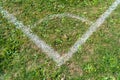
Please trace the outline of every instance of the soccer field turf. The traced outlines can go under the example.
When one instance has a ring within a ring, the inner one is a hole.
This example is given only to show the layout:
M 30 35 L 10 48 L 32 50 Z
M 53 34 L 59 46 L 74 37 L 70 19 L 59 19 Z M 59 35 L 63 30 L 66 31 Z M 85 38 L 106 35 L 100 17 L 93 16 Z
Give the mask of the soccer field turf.
M 61 66 L 57 66 L 57 63 L 47 55 L 45 50 L 49 50 L 47 48 L 44 50 L 40 48 L 35 44 L 34 39 L 30 39 L 29 35 L 25 35 L 19 28 L 7 19 L 6 19 L 4 15 L 0 13 L 0 80 L 120 80 L 120 3 L 116 8 L 98 29 L 91 35 L 83 45 L 79 46 L 79 48 L 75 54 Z M 16 17 L 18 21 L 19 21 L 29 29 L 30 28 L 33 34 L 36 34 L 39 38 L 56 51 L 58 52 L 58 55 L 62 56 L 67 53 L 77 40 L 82 37 L 82 36 L 89 28 L 112 4 L 115 0 L 57 0 L 59 1 L 53 0 L 2 0 L 0 2 L 0 6 L 5 10 Z M 0 8 L 0 12 L 2 11 Z

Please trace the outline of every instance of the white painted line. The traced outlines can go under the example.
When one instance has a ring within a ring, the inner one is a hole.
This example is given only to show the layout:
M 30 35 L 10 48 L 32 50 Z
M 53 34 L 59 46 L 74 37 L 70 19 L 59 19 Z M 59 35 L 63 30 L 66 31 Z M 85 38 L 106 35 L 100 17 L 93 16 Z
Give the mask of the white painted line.
M 86 41 L 93 33 L 94 32 L 101 26 L 106 19 L 108 16 L 109 18 L 109 16 L 117 7 L 120 3 L 120 0 L 116 0 L 108 9 L 109 10 L 107 10 L 100 16 L 101 17 L 97 19 L 95 23 L 93 23 L 90 27 L 86 32 L 86 33 L 82 35 L 82 37 L 77 40 L 75 44 L 71 47 L 69 52 L 61 57 L 61 59 L 58 65 L 62 65 L 63 64 L 67 61 L 70 59 L 68 58 L 71 58 L 74 53 L 77 52 L 78 48 L 79 50 L 79 46 L 83 45 Z
M 43 50 L 43 52 L 44 52 L 51 58 L 56 62 L 58 62 L 58 60 L 60 57 L 60 55 L 49 46 L 36 35 L 32 33 L 31 29 L 26 26 L 24 26 L 22 22 L 18 21 L 15 16 L 9 13 L 1 7 L 0 6 L 0 11 L 4 18 L 5 18 L 10 22 L 14 24 L 15 26 L 21 30 L 22 30 L 23 33 L 27 35 L 25 36 L 28 36 L 37 46 Z
M 83 22 L 85 22 L 90 25 L 93 23 L 94 22 L 92 22 L 85 18 L 81 17 L 80 16 L 68 13 L 62 13 L 60 14 L 53 14 L 49 16 L 45 17 L 42 19 L 41 19 L 32 26 L 30 27 L 33 28 L 34 28 L 39 24 L 45 21 L 52 20 L 50 19 L 60 18 L 67 17 L 79 20 Z
M 71 58 L 74 53 L 77 52 L 78 48 L 79 50 L 79 46 L 80 46 L 86 42 L 86 41 L 93 33 L 94 32 L 101 26 L 99 25 L 102 25 L 106 18 L 109 17 L 109 16 L 117 7 L 120 3 L 120 0 L 116 0 L 109 8 L 109 9 L 100 16 L 101 17 L 97 19 L 95 23 L 93 23 L 83 36 L 77 40 L 75 44 L 70 48 L 70 52 L 69 50 L 68 53 L 63 55 L 62 57 L 58 54 L 59 53 L 53 50 L 55 49 L 53 49 L 49 46 L 36 35 L 32 33 L 31 29 L 26 26 L 23 25 L 23 23 L 17 20 L 16 17 L 11 14 L 10 14 L 5 10 L 1 7 L 0 6 L 0 11 L 1 13 L 7 20 L 15 25 L 16 25 L 16 27 L 22 30 L 24 34 L 26 34 L 37 46 L 43 50 L 43 52 L 45 52 L 50 58 L 54 58 L 53 59 L 58 65 L 59 66 L 63 64 Z M 71 15 L 68 15 L 73 17 L 71 18 L 76 18 L 75 16 Z M 62 14 L 61 16 L 63 16 Z
M 18 21 L 16 18 L 13 14 L 8 13 L 8 11 L 4 10 L 1 6 L 0 8 L 0 12 L 2 13 L 3 17 L 5 17 L 8 21 L 12 23 L 18 28 L 21 30 L 22 30 L 22 32 L 28 36 L 37 46 L 43 50 L 43 52 L 45 52 L 50 58 L 54 58 L 52 59 L 57 63 L 59 63 L 61 59 L 60 60 L 60 56 L 58 52 L 53 49 L 49 46 L 36 35 L 32 33 L 32 31 L 29 27 L 25 26 L 22 22 Z M 84 18 L 71 14 L 67 13 L 62 13 L 64 14 L 55 14 L 48 17 L 50 18 L 46 17 L 44 18 L 39 21 L 38 23 L 34 24 L 34 26 L 35 26 L 42 22 L 43 21 L 50 19 L 52 19 L 57 17 L 61 18 L 64 17 L 69 17 L 77 19 L 83 21 L 81 22 L 86 22 L 90 24 L 92 23 L 92 22 Z

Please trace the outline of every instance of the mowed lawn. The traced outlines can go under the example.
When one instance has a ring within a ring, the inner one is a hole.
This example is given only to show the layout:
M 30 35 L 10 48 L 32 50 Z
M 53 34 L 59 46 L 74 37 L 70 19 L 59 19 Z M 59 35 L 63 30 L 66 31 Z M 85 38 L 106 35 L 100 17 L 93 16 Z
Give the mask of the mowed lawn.
M 14 25 L 4 18 L 2 14 L 0 12 L 0 80 L 120 80 L 120 4 L 117 8 L 101 26 L 87 41 L 84 45 L 80 46 L 79 50 L 74 54 L 72 58 L 64 64 L 63 65 L 58 67 L 55 62 L 51 59 L 40 49 L 20 30 Z M 23 22 L 23 24 L 32 29 L 33 33 L 38 35 L 38 36 L 62 55 L 66 53 L 69 49 L 77 40 L 80 37 L 87 31 L 90 26 L 90 24 L 86 22 L 82 22 L 82 21 L 66 17 L 59 18 L 55 18 L 50 20 L 46 20 L 39 24 L 35 26 L 32 26 L 35 24 L 41 19 L 49 16 L 55 14 L 68 13 L 76 15 L 87 19 L 91 21 L 91 22 L 95 22 L 100 16 L 101 14 L 105 12 L 108 8 L 115 0 L 0 0 L 0 6 L 2 7 L 10 13 L 14 15 L 18 20 Z

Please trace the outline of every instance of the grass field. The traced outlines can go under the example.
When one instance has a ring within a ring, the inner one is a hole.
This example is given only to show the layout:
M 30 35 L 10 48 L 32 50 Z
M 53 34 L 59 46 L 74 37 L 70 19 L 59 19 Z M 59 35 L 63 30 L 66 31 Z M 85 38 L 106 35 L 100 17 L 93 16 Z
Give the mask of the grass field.
M 119 5 L 116 10 L 112 13 L 96 32 L 89 38 L 85 44 L 81 46 L 79 50 L 74 54 L 72 58 L 60 67 L 56 66 L 56 63 L 46 55 L 43 53 L 41 49 L 40 49 L 21 32 L 21 30 L 17 29 L 16 26 L 11 23 L 0 14 L 0 80 L 120 80 L 120 5 Z M 94 22 L 99 18 L 101 14 L 107 10 L 108 8 L 115 0 L 57 0 L 4 0 L 0 0 L 0 6 L 1 6 L 10 13 L 12 13 L 18 20 L 23 22 L 23 24 L 29 27 L 31 26 L 41 19 L 52 14 L 69 13 L 77 15 L 81 17 L 84 17 L 93 22 Z M 85 32 L 89 28 L 90 24 L 66 17 L 62 17 L 64 18 L 53 18 L 55 19 L 45 21 L 32 28 L 34 34 L 35 33 L 36 34 L 43 40 L 57 51 L 61 53 L 60 55 L 62 55 L 69 50 L 69 49 L 75 42 L 78 38 L 82 36 Z

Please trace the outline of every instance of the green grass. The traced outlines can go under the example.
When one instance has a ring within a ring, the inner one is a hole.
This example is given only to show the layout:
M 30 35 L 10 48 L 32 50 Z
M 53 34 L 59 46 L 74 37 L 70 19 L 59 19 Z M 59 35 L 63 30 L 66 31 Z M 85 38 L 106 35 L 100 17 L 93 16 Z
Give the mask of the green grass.
M 60 67 L 57 67 L 55 62 L 47 56 L 32 42 L 19 30 L 12 24 L 10 23 L 0 14 L 0 80 L 62 80 L 60 79 L 64 78 L 67 80 L 120 80 L 120 24 L 120 4 L 118 7 L 110 16 L 98 30 L 98 31 L 93 34 L 87 41 L 84 45 L 81 46 L 78 52 L 77 51 L 70 60 Z M 0 1 L 0 6 L 12 13 L 16 16 L 18 20 L 22 21 L 25 25 L 32 25 L 37 21 L 51 14 L 54 14 L 67 12 L 72 13 L 78 15 L 82 17 L 85 17 L 94 22 L 111 4 L 114 0 L 57 0 L 59 1 L 53 0 L 2 0 L 4 1 Z M 63 53 L 67 52 L 70 46 L 72 46 L 77 39 L 88 29 L 90 25 L 76 20 L 65 17 L 60 19 L 58 18 L 43 22 L 31 30 L 47 43 L 53 47 L 56 50 Z

